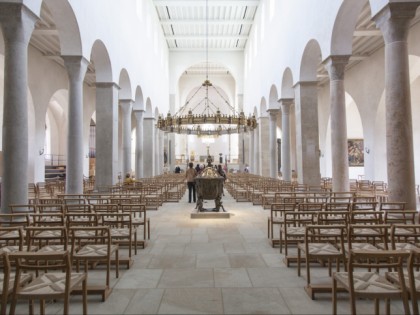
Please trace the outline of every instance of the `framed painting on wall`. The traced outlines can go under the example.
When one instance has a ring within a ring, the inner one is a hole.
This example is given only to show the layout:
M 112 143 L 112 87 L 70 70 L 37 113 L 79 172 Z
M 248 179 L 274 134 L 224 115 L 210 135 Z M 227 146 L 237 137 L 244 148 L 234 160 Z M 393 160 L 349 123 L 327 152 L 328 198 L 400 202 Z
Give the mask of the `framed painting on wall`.
M 359 167 L 364 166 L 364 140 L 362 139 L 348 139 L 348 155 L 349 167 Z

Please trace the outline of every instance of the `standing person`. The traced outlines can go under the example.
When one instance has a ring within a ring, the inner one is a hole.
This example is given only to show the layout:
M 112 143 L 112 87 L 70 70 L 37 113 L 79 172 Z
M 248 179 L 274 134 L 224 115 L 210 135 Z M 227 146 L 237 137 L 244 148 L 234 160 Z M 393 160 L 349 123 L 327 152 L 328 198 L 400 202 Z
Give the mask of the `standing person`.
M 197 175 L 197 171 L 192 167 L 194 166 L 192 162 L 190 162 L 188 166 L 190 166 L 189 167 L 186 172 L 186 179 L 188 187 L 189 199 L 189 201 L 187 202 L 191 203 L 192 197 L 193 195 L 193 201 L 196 202 L 196 193 L 195 182 L 195 178 Z

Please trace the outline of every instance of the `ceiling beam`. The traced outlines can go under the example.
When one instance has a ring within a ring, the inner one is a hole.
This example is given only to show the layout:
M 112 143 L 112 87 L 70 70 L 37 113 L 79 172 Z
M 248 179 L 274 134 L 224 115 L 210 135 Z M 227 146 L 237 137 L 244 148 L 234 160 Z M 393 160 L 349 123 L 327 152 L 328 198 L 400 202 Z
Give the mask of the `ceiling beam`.
M 176 52 L 193 52 L 191 51 L 200 52 L 205 52 L 206 50 L 206 48 L 205 47 L 201 48 L 189 48 L 185 47 L 179 48 L 172 47 L 174 48 L 169 48 L 169 51 Z M 243 51 L 244 49 L 245 48 L 236 47 L 216 48 L 210 48 L 209 46 L 208 51 L 211 52 L 230 51 Z
M 166 35 L 165 38 L 167 40 L 205 40 L 207 37 L 206 33 L 201 35 Z M 208 35 L 208 39 L 213 40 L 232 40 L 241 39 L 246 40 L 248 39 L 248 35 Z
M 357 37 L 370 36 L 382 36 L 382 34 L 380 30 L 378 29 L 356 29 L 353 34 L 353 36 Z
M 153 0 L 154 5 L 157 6 L 180 7 L 180 6 L 199 7 L 206 6 L 206 0 Z M 208 2 L 208 7 L 216 6 L 220 6 L 224 7 L 231 6 L 257 6 L 260 4 L 260 0 L 213 0 Z
M 205 25 L 207 23 L 206 19 L 165 19 L 167 20 L 162 20 L 159 22 L 163 25 L 192 25 L 201 24 Z M 253 20 L 245 20 L 241 19 L 233 20 L 229 20 L 216 19 L 212 20 L 209 20 L 208 23 L 210 25 L 243 25 L 241 24 L 247 25 L 251 25 L 253 24 Z
M 34 28 L 33 35 L 42 35 L 46 36 L 57 35 L 59 34 L 57 29 L 45 29 L 37 28 L 39 29 L 35 29 Z

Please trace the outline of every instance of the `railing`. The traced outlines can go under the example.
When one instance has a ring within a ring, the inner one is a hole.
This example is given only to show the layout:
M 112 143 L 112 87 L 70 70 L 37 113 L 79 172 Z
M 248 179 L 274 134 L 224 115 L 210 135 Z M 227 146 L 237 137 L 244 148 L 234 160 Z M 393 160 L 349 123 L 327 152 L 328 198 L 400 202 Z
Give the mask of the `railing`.
M 66 165 L 66 162 L 65 155 L 46 154 L 45 155 L 45 165 L 54 166 L 62 165 Z

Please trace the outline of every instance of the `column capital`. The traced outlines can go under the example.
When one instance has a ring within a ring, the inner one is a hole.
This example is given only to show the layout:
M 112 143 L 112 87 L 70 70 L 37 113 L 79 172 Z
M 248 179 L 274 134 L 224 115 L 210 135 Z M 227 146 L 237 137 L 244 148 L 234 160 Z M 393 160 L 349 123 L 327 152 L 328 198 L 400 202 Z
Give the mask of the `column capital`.
M 117 83 L 113 82 L 96 82 L 95 85 L 96 88 L 114 88 L 118 90 L 120 90 L 121 89 L 119 85 Z
M 276 116 L 280 111 L 280 109 L 278 108 L 269 108 L 271 109 L 267 109 L 267 113 L 268 112 L 270 116 Z
M 39 18 L 36 14 L 23 4 L 21 3 L 0 3 L 0 24 L 4 38 L 4 42 L 21 42 L 26 44 L 29 43 L 36 22 Z
M 346 65 L 347 65 L 350 58 L 350 55 L 331 55 L 328 57 L 322 62 L 326 68 L 329 73 L 330 79 L 330 81 L 344 80 L 344 74 Z
M 133 109 L 133 113 L 138 114 L 142 114 L 146 111 L 143 109 Z
M 410 20 L 415 16 L 417 7 L 420 5 L 420 1 L 406 1 L 404 2 L 392 2 L 385 5 L 372 19 L 381 30 L 383 36 L 386 43 L 390 43 L 398 41 L 406 41 L 408 33 L 409 25 Z
M 300 86 L 303 87 L 310 87 L 317 86 L 318 82 L 316 81 L 300 81 L 296 82 L 293 86 L 293 88 L 296 88 Z
M 63 60 L 70 80 L 74 79 L 83 81 L 87 68 L 90 63 L 86 58 L 82 56 L 72 55 L 62 55 L 61 57 Z
M 293 105 L 294 103 L 294 98 L 280 98 L 277 102 L 281 104 L 279 105 Z
M 134 100 L 130 99 L 119 99 L 119 104 L 122 105 L 128 104 L 131 105 L 134 103 Z

